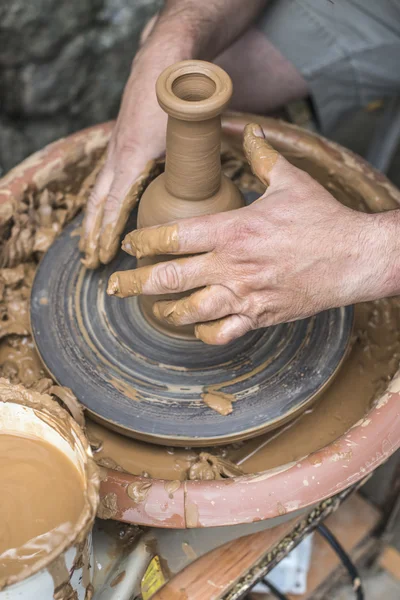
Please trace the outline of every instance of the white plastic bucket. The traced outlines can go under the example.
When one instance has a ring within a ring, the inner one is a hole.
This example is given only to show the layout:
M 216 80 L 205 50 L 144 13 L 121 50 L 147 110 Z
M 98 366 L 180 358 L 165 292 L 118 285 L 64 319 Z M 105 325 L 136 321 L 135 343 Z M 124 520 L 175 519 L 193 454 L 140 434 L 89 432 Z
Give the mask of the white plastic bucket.
M 81 429 L 65 410 L 61 408 L 51 396 L 30 391 L 19 385 L 11 385 L 6 379 L 0 379 L 0 430 L 4 433 L 35 436 L 57 447 L 77 468 L 81 474 L 84 484 L 84 508 L 71 534 L 65 537 L 49 555 L 28 568 L 19 575 L 0 582 L 0 600 L 86 600 L 91 599 L 93 558 L 92 541 L 92 529 L 98 504 L 99 473 L 91 454 L 90 447 Z

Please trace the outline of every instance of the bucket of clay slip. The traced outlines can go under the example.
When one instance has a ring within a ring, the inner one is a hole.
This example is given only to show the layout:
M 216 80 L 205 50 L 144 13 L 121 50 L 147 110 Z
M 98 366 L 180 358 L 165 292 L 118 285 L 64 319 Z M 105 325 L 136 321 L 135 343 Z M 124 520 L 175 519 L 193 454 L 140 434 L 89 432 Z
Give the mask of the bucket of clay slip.
M 0 578 L 0 600 L 87 600 L 93 596 L 92 573 L 93 566 L 92 529 L 98 504 L 99 473 L 92 457 L 90 447 L 82 430 L 70 416 L 51 396 L 26 389 L 19 385 L 11 385 L 6 379 L 0 379 L 0 434 L 7 434 L 39 439 L 54 447 L 73 463 L 81 476 L 83 491 L 83 507 L 77 520 L 65 535 L 57 537 L 57 542 L 44 557 L 23 568 L 22 572 Z M 26 495 L 29 503 L 29 491 Z

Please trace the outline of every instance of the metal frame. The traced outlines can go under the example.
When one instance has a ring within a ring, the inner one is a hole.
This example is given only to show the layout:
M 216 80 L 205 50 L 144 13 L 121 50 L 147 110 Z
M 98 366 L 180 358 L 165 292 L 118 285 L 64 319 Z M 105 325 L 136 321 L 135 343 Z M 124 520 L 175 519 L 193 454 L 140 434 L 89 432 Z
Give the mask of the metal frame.
M 320 523 L 324 522 L 326 518 L 336 511 L 352 494 L 360 489 L 369 478 L 369 477 L 337 495 L 323 502 L 309 513 L 302 522 L 298 525 L 244 575 L 239 580 L 232 589 L 223 596 L 223 600 L 240 600 L 246 597 L 253 587 L 260 581 L 308 535 L 314 531 Z M 357 547 L 352 554 L 352 560 L 360 567 L 371 567 L 375 562 L 381 553 L 383 546 L 391 542 L 395 523 L 400 514 L 400 460 L 390 481 L 388 493 L 381 508 L 382 516 L 377 526 Z M 312 600 L 325 600 L 328 594 L 342 582 L 345 572 L 342 566 L 339 566 L 331 577 L 318 588 L 312 596 Z

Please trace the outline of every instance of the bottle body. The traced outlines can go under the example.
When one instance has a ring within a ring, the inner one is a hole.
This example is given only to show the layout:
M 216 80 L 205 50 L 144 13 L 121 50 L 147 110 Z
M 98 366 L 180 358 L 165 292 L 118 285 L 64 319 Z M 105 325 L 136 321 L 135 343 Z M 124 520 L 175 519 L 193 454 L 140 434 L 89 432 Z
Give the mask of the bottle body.
M 243 197 L 234 183 L 222 174 L 220 153 L 221 139 L 221 122 L 220 113 L 229 100 L 232 90 L 229 76 L 217 66 L 201 61 L 184 61 L 169 68 L 161 74 L 157 82 L 157 95 L 160 105 L 168 114 L 165 172 L 158 177 L 147 187 L 140 201 L 138 215 L 138 228 L 150 227 L 176 221 L 183 218 L 197 217 L 237 209 L 244 205 Z M 147 319 L 157 328 L 170 335 L 194 339 L 194 326 L 176 327 L 160 321 L 154 316 L 152 308 L 155 301 L 163 299 L 178 299 L 178 293 L 165 296 L 142 296 L 140 300 L 142 310 Z M 138 260 L 138 266 L 143 266 L 177 258 L 169 256 L 159 256 Z M 187 295 L 192 292 L 187 292 L 180 297 Z
M 242 207 L 244 203 L 241 193 L 235 185 L 226 177 L 222 173 L 220 186 L 217 194 L 204 200 L 192 201 L 183 200 L 170 195 L 165 186 L 165 172 L 156 178 L 148 187 L 142 197 L 139 206 L 137 227 L 141 228 L 154 226 L 184 218 L 197 217 L 236 209 Z M 140 300 L 141 308 L 146 318 L 157 328 L 170 335 L 188 338 L 194 338 L 194 326 L 177 327 L 160 321 L 154 316 L 152 309 L 154 303 L 158 300 L 176 299 L 189 294 L 190 292 L 182 294 L 174 294 L 158 296 L 142 296 Z M 158 257 L 145 258 L 138 260 L 138 266 L 143 266 L 176 258 L 169 255 L 156 256 Z

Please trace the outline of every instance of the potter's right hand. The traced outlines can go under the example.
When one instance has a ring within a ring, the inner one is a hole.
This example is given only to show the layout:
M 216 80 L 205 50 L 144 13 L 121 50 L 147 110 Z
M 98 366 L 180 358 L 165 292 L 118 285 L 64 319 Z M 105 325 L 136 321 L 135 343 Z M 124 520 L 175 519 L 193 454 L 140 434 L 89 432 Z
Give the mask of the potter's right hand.
M 186 219 L 160 226 L 141 229 L 127 235 L 122 247 L 129 253 L 141 257 L 171 254 L 171 260 L 111 274 L 107 292 L 122 298 L 142 294 L 151 296 L 192 291 L 191 295 L 169 300 L 161 299 L 153 305 L 153 312 L 158 319 L 177 326 L 195 324 L 196 336 L 208 344 L 222 344 L 230 342 L 251 330 L 305 318 L 327 309 L 398 294 L 400 290 L 400 210 L 377 214 L 359 212 L 342 205 L 325 189 L 307 174 L 289 163 L 268 144 L 260 127 L 254 124 L 245 127 L 244 148 L 253 171 L 267 188 L 264 194 L 250 206 L 218 214 Z

